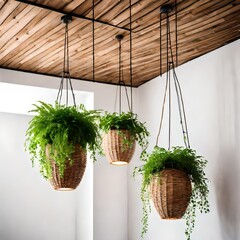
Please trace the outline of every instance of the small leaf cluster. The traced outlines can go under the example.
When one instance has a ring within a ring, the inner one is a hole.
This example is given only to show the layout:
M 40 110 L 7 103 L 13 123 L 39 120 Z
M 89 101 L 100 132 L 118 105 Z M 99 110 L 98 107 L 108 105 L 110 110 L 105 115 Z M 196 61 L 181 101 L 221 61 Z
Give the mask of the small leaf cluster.
M 142 160 L 145 160 L 147 155 L 146 151 L 148 144 L 148 139 L 149 133 L 146 128 L 144 123 L 142 123 L 138 120 L 137 116 L 138 115 L 131 112 L 123 112 L 119 114 L 115 112 L 111 113 L 105 112 L 105 115 L 101 117 L 100 124 L 100 128 L 103 132 L 107 133 L 111 130 L 117 130 L 120 135 L 121 133 L 120 129 L 121 130 L 127 130 L 131 133 L 132 139 L 130 141 L 126 139 L 126 137 L 123 133 L 124 143 L 128 147 L 130 147 L 133 143 L 132 138 L 136 140 L 142 149 L 141 156 L 140 156 Z
M 47 179 L 51 178 L 51 166 L 49 161 L 46 156 L 46 147 L 49 143 L 50 149 L 50 157 L 54 159 L 59 168 L 62 177 L 66 166 L 66 161 L 71 159 L 70 157 L 74 150 L 75 143 L 76 144 L 80 145 L 83 150 L 89 150 L 94 160 L 96 152 L 99 152 L 101 148 L 101 137 L 98 128 L 98 124 L 100 116 L 99 112 L 95 110 L 87 111 L 82 104 L 78 107 L 61 105 L 57 103 L 54 105 L 48 104 L 40 101 L 38 105 L 34 105 L 35 109 L 29 112 L 37 113 L 30 122 L 26 135 L 26 140 L 25 144 L 26 148 L 30 153 L 32 162 L 34 165 L 34 160 L 39 160 L 41 174 Z
M 188 240 L 190 240 L 190 236 L 192 232 L 195 225 L 195 221 L 196 211 L 197 207 L 201 212 L 209 213 L 209 203 L 207 198 L 209 191 L 207 184 L 208 180 L 205 175 L 204 170 L 206 166 L 207 162 L 202 156 L 198 156 L 195 151 L 189 148 L 178 147 L 174 147 L 169 150 L 156 146 L 151 154 L 148 159 L 143 166 L 135 168 L 133 175 L 139 173 L 143 176 L 142 183 L 141 193 L 141 197 L 143 204 L 143 213 L 142 224 L 143 222 L 142 237 L 147 231 L 148 215 L 150 211 L 149 192 L 149 186 L 153 176 L 157 174 L 160 176 L 159 172 L 165 169 L 176 169 L 185 171 L 188 175 L 191 181 L 192 185 L 192 192 L 189 205 L 183 217 L 186 221 L 186 229 L 185 233 Z

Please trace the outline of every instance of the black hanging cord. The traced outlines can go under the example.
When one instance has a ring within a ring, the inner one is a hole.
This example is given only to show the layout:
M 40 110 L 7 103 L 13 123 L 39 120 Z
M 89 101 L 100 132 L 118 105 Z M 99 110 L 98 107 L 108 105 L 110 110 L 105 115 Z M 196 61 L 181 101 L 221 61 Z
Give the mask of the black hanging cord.
M 166 17 L 167 23 L 166 33 L 167 39 L 167 70 L 168 86 L 169 90 L 168 91 L 169 97 L 168 101 L 169 109 L 169 121 L 168 138 L 168 149 L 170 149 L 171 145 L 171 81 L 170 76 L 171 78 L 170 72 L 169 55 L 169 29 L 170 31 L 169 27 L 170 23 L 169 25 L 169 15 L 167 11 L 167 19 Z
M 158 143 L 162 127 L 163 122 L 163 118 L 164 114 L 165 106 L 167 96 L 168 84 L 168 76 L 167 74 L 166 80 L 164 94 L 163 102 L 162 106 L 161 115 L 159 128 L 156 141 L 156 146 L 158 146 Z
M 190 148 L 189 134 L 188 131 L 187 121 L 183 97 L 180 84 L 175 70 L 174 60 L 172 46 L 171 35 L 169 30 L 169 44 L 171 57 L 172 63 L 171 61 L 172 66 L 174 82 L 176 91 L 178 104 L 180 120 L 180 123 L 182 127 L 183 137 L 185 145 L 188 148 Z M 170 26 L 169 24 L 169 28 L 170 30 Z
M 124 74 L 123 69 L 124 65 L 123 67 L 123 61 L 120 62 L 122 62 L 121 65 L 121 81 L 119 86 L 120 88 L 122 84 L 123 85 L 125 90 L 126 97 L 129 111 L 132 112 L 131 109 L 131 107 L 128 94 L 128 90 L 126 85 L 124 81 Z
M 131 104 L 130 111 L 133 112 L 133 92 L 132 94 L 133 88 L 133 74 L 132 59 L 132 4 L 131 0 L 129 0 L 130 18 L 129 16 L 130 22 L 130 81 L 131 97 Z
M 172 65 L 173 75 L 177 97 L 179 112 L 180 119 L 180 123 L 182 127 L 183 137 L 185 145 L 188 148 L 190 148 L 189 134 L 188 132 L 187 121 L 183 97 L 180 84 L 175 70 L 175 67 L 173 54 L 171 37 L 170 30 L 169 33 L 169 38 L 170 52 L 172 61 Z M 175 26 L 176 40 L 178 39 L 177 30 L 177 21 L 175 21 Z M 176 44 L 176 62 L 178 58 L 178 53 L 177 46 Z M 177 11 L 175 8 L 175 16 L 177 20 Z M 176 8 L 176 4 L 175 2 L 175 6 Z
M 127 100 L 128 107 L 131 112 L 130 100 L 129 99 L 127 87 L 125 83 L 124 82 L 123 80 L 122 83 L 124 86 L 126 96 Z
M 182 127 L 183 136 L 185 145 L 188 148 L 190 148 L 190 144 L 187 123 L 186 114 L 183 99 L 182 93 L 179 81 L 175 70 L 175 66 L 177 65 L 178 57 L 178 48 L 177 43 L 178 45 L 177 24 L 177 9 L 175 9 L 175 33 L 176 47 L 175 52 L 176 54 L 175 59 L 176 65 L 175 65 L 174 61 L 172 45 L 171 38 L 171 32 L 169 18 L 169 14 L 172 9 L 171 5 L 165 5 L 161 7 L 160 20 L 160 25 L 159 23 L 160 29 L 160 72 L 161 74 L 162 62 L 162 58 L 161 45 L 162 41 L 161 30 L 161 23 L 162 19 L 161 14 L 166 12 L 166 22 L 167 20 L 166 29 L 166 50 L 167 48 L 166 55 L 167 64 L 166 66 L 167 70 L 166 75 L 166 82 L 163 102 L 161 116 L 159 129 L 156 142 L 156 145 L 158 145 L 158 141 L 160 134 L 163 122 L 163 118 L 165 105 L 168 91 L 169 103 L 169 128 L 168 145 L 169 150 L 171 146 L 171 82 L 171 68 L 172 70 L 173 79 L 177 97 L 178 107 L 180 119 L 180 123 Z M 177 5 L 177 1 L 175 0 L 175 8 Z M 170 57 L 169 55 L 170 52 Z
M 64 77 L 64 73 L 63 71 L 62 75 L 59 88 L 57 96 L 57 100 L 56 100 L 59 104 L 61 101 L 62 96 L 63 84 Z
M 185 128 L 186 139 L 188 146 L 189 149 L 190 147 L 190 143 L 188 130 L 187 121 L 185 109 L 183 98 L 181 89 L 179 81 L 175 71 L 175 69 L 173 69 L 173 71 L 174 77 L 178 87 L 179 91 L 180 95 L 179 93 L 180 97 L 182 106 L 183 116 Z
M 122 85 L 124 86 L 126 96 L 129 112 L 130 110 L 130 100 L 128 94 L 128 90 L 126 85 L 124 81 L 122 81 Z M 116 110 L 117 101 L 118 93 L 118 88 L 120 88 L 120 85 L 118 85 L 116 89 L 116 94 L 114 106 L 114 113 Z
M 66 106 L 68 106 L 68 77 L 66 80 Z
M 121 43 L 121 39 L 119 39 L 119 114 L 121 114 L 121 102 L 122 98 L 121 100 L 122 95 L 121 90 L 121 66 L 122 68 L 121 61 L 122 61 L 121 58 L 121 47 L 122 49 Z
M 175 70 L 174 62 L 171 62 L 172 66 L 173 76 L 174 82 L 177 98 L 179 113 L 180 119 L 180 123 L 182 127 L 182 130 L 184 142 L 186 147 L 189 148 L 190 148 L 189 137 L 187 123 L 185 110 L 182 93 L 180 85 Z M 168 42 L 170 43 L 171 55 L 172 61 L 173 59 L 173 55 L 171 41 L 171 37 L 169 36 L 170 41 Z
M 175 36 L 176 50 L 175 48 L 176 52 L 176 62 L 175 67 L 179 66 L 178 65 L 178 33 L 177 35 L 178 31 L 178 27 L 177 20 L 178 15 L 177 6 L 177 0 L 175 0 Z
M 71 92 L 72 93 L 74 106 L 76 106 L 75 94 L 74 93 L 72 83 L 70 78 L 70 74 L 69 76 L 69 80 Z
M 171 147 L 171 79 L 170 68 L 170 64 L 167 65 L 169 65 L 168 69 L 169 67 L 169 71 L 167 72 L 168 78 L 168 85 L 169 91 L 168 89 L 169 93 L 168 91 L 169 95 L 169 102 L 168 100 L 169 108 L 169 123 L 168 138 L 168 149 L 172 148 Z
M 68 45 L 69 47 L 68 43 L 69 45 L 68 38 L 68 21 L 65 26 L 65 33 L 64 50 L 64 64 L 65 64 L 64 68 L 64 72 L 66 79 L 66 106 L 68 106 L 68 85 L 69 69 L 69 52 Z
M 159 31 L 159 40 L 160 38 L 159 45 L 159 49 L 160 57 L 159 55 L 160 63 L 159 61 L 160 67 L 160 76 L 162 76 L 162 12 L 160 12 L 160 16 Z
M 123 35 L 119 34 L 121 35 L 117 35 L 116 38 L 119 42 L 119 71 L 118 75 L 119 77 L 117 90 L 119 87 L 119 93 L 118 92 L 115 94 L 119 94 L 119 113 L 120 115 L 122 111 L 122 86 L 124 86 L 125 91 L 128 105 L 129 111 L 132 112 L 131 109 L 131 105 L 129 99 L 127 87 L 125 83 L 123 77 L 124 79 L 123 69 L 122 52 L 122 43 Z M 116 98 L 115 101 L 116 103 Z
M 64 45 L 64 51 L 63 68 L 62 77 L 60 83 L 59 89 L 57 97 L 57 101 L 60 105 L 61 104 L 62 96 L 64 85 L 64 80 L 66 80 L 66 106 L 68 106 L 68 91 L 69 85 L 72 94 L 74 106 L 76 106 L 76 102 L 75 97 L 73 90 L 70 74 L 69 59 L 69 44 L 68 29 L 68 25 L 70 21 L 71 23 L 72 17 L 68 15 L 64 15 L 61 19 L 63 23 L 65 23 Z
M 69 31 L 68 27 L 68 23 L 66 23 L 65 37 L 66 41 L 65 41 L 66 43 L 65 44 L 66 48 L 65 46 L 66 55 L 65 59 L 66 63 L 66 68 L 65 68 L 66 70 L 66 74 L 69 74 L 70 73 L 69 68 L 69 42 L 68 31 Z
M 93 57 L 92 55 L 93 59 L 92 66 L 93 70 L 92 74 L 93 82 L 95 82 L 95 20 L 94 22 L 95 18 L 95 7 L 94 0 L 92 0 L 92 19 L 93 17 L 92 26 L 92 53 Z
M 169 35 L 169 17 L 167 12 L 166 25 L 167 25 L 166 28 L 166 53 L 167 55 L 166 60 L 167 70 L 167 74 L 169 71 L 169 37 L 168 39 Z

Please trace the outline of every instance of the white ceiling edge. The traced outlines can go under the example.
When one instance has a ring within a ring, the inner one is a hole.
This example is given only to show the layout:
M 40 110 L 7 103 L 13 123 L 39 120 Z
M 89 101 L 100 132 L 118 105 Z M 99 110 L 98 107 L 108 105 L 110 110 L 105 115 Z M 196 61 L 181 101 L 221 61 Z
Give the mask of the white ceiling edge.
M 33 104 L 37 104 L 39 100 L 47 103 L 54 104 L 57 98 L 58 90 L 56 89 L 31 86 L 0 82 L 0 112 L 20 114 L 29 115 L 35 115 L 29 111 L 35 108 L 34 107 Z M 93 103 L 94 97 L 92 92 L 74 91 L 75 96 L 77 105 L 84 104 L 87 109 L 93 109 Z M 68 94 L 69 96 L 69 106 L 73 105 L 73 99 L 70 90 Z M 65 103 L 66 95 L 66 90 L 63 90 L 62 103 L 63 104 Z

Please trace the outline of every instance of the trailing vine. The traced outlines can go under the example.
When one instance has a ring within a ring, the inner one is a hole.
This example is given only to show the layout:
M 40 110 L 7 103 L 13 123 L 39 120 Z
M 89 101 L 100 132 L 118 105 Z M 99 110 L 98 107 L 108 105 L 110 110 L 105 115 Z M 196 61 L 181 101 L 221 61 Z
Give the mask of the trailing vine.
M 148 145 L 148 139 L 149 133 L 146 128 L 144 123 L 141 123 L 137 118 L 137 114 L 135 114 L 131 112 L 122 112 L 121 114 L 115 113 L 117 112 L 111 113 L 105 112 L 105 115 L 101 117 L 100 124 L 100 128 L 104 133 L 108 133 L 111 130 L 117 130 L 119 135 L 120 134 L 123 138 L 123 142 L 126 148 L 127 147 L 131 147 L 133 143 L 132 139 L 136 140 L 140 146 L 142 150 L 140 158 L 143 160 L 146 160 L 147 156 L 146 150 Z M 119 130 L 129 130 L 130 133 L 132 138 L 130 140 L 126 138 L 126 135 L 122 134 L 123 133 Z
M 95 154 L 101 151 L 101 138 L 98 127 L 98 123 L 100 116 L 98 111 L 94 110 L 87 111 L 82 104 L 78 107 L 61 105 L 57 103 L 53 105 L 42 102 L 39 103 L 34 105 L 35 109 L 29 112 L 37 113 L 30 122 L 26 135 L 26 140 L 25 145 L 31 156 L 32 164 L 37 160 L 40 165 L 40 171 L 44 178 L 48 179 L 52 177 L 51 172 L 51 165 L 46 156 L 46 146 L 50 146 L 50 157 L 54 159 L 56 163 L 59 167 L 60 175 L 63 176 L 66 165 L 66 161 L 71 160 L 71 154 L 74 150 L 75 144 L 79 144 L 83 150 L 89 150 L 93 159 L 96 160 Z
M 207 198 L 209 191 L 207 184 L 208 180 L 205 175 L 204 168 L 206 167 L 207 161 L 201 156 L 196 155 L 196 151 L 188 148 L 178 147 L 174 147 L 169 150 L 156 146 L 153 151 L 144 165 L 140 167 L 136 167 L 133 174 L 134 176 L 139 173 L 143 176 L 142 180 L 141 197 L 143 204 L 143 214 L 142 221 L 143 227 L 141 236 L 144 236 L 148 229 L 148 216 L 151 210 L 150 205 L 150 199 L 149 186 L 154 175 L 158 174 L 160 176 L 159 172 L 165 169 L 171 168 L 185 171 L 188 175 L 192 184 L 192 192 L 189 205 L 183 217 L 186 221 L 186 227 L 185 234 L 188 240 L 190 240 L 191 234 L 195 226 L 195 222 L 196 210 L 199 209 L 201 213 L 204 212 L 206 213 L 209 212 L 209 203 Z

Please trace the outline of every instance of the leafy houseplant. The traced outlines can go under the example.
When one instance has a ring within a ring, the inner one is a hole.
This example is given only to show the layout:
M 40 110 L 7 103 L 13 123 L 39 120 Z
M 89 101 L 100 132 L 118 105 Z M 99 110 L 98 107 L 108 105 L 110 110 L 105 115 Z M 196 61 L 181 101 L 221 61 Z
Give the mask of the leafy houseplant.
M 163 183 L 163 172 L 174 169 L 182 171 L 186 173 L 192 184 L 192 189 L 190 197 L 188 206 L 185 213 L 183 217 L 186 221 L 186 229 L 185 233 L 188 240 L 189 240 L 195 224 L 196 209 L 198 208 L 201 212 L 209 213 L 209 203 L 207 199 L 209 192 L 207 182 L 207 178 L 205 177 L 204 168 L 206 166 L 207 162 L 202 156 L 197 156 L 195 151 L 189 148 L 177 147 L 173 147 L 170 151 L 163 148 L 156 146 L 151 154 L 148 159 L 142 167 L 135 168 L 134 174 L 139 173 L 143 175 L 141 193 L 141 198 L 143 202 L 143 213 L 142 224 L 143 222 L 142 236 L 147 232 L 148 220 L 148 216 L 150 209 L 150 195 L 153 199 L 152 191 L 153 187 L 153 181 L 157 178 L 157 183 L 160 187 Z M 171 185 L 175 180 L 170 179 Z M 161 215 L 161 212 L 158 213 Z
M 34 105 L 35 109 L 31 111 L 37 113 L 30 122 L 29 127 L 26 133 L 26 149 L 31 153 L 31 159 L 34 165 L 34 160 L 38 160 L 40 167 L 40 171 L 44 178 L 49 179 L 50 182 L 56 178 L 60 181 L 65 181 L 63 179 L 68 171 L 67 168 L 74 164 L 75 158 L 73 153 L 77 153 L 77 158 L 81 157 L 85 159 L 76 164 L 83 168 L 83 173 L 86 165 L 86 150 L 91 151 L 91 155 L 95 160 L 95 154 L 100 148 L 100 142 L 101 138 L 98 129 L 97 121 L 99 118 L 99 112 L 94 110 L 87 111 L 82 104 L 78 107 L 61 105 L 57 103 L 53 105 L 42 102 L 38 105 Z M 57 167 L 58 176 L 53 176 L 53 170 Z M 77 177 L 81 180 L 81 176 Z
M 104 152 L 108 159 L 110 163 L 118 165 L 122 165 L 128 163 L 131 159 L 133 155 L 135 147 L 135 142 L 136 140 L 142 149 L 141 156 L 142 160 L 146 158 L 146 149 L 148 145 L 148 141 L 147 138 L 149 134 L 144 124 L 137 119 L 137 115 L 131 112 L 123 112 L 119 114 L 115 112 L 113 113 L 107 113 L 101 118 L 100 123 L 100 128 L 105 134 L 103 140 L 103 144 Z

